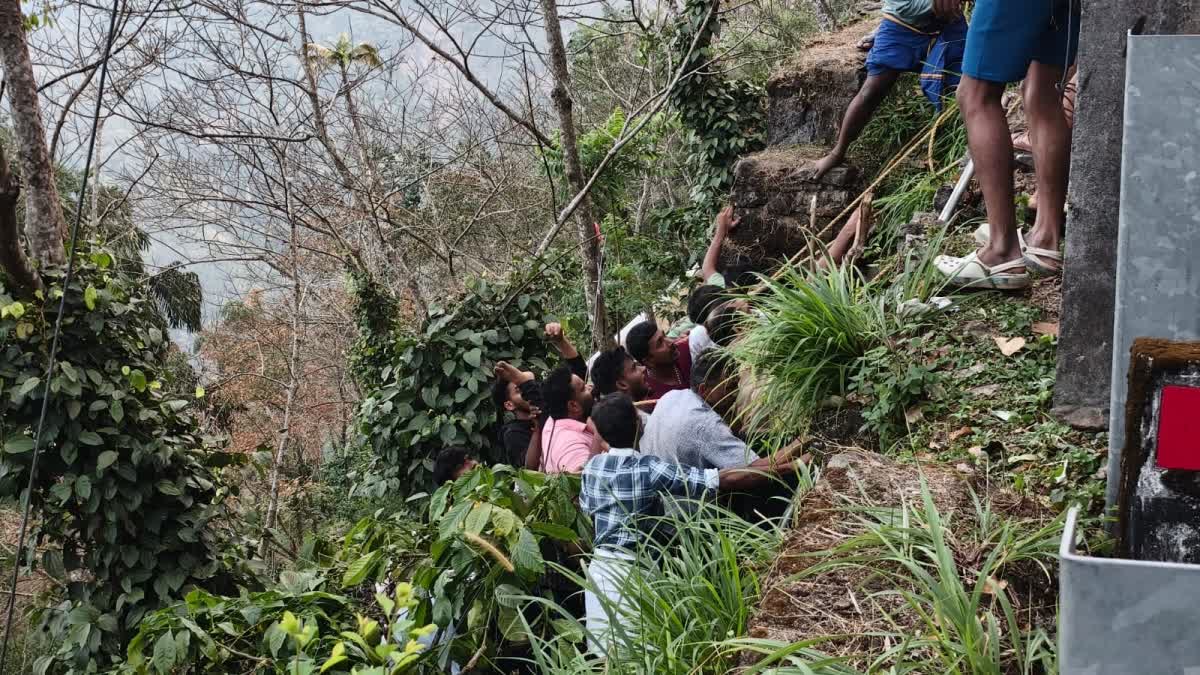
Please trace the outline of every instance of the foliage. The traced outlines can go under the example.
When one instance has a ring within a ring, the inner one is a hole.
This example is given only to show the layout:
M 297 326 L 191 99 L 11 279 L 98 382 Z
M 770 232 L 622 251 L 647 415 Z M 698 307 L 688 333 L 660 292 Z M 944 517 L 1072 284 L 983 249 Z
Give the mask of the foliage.
M 366 495 L 406 495 L 421 491 L 428 482 L 434 454 L 442 447 L 460 445 L 479 450 L 485 459 L 500 461 L 504 459 L 494 446 L 496 413 L 490 402 L 488 385 L 492 379 L 492 365 L 499 359 L 541 371 L 549 369 L 542 355 L 548 350 L 540 329 L 560 285 L 554 280 L 562 271 L 553 267 L 540 283 L 525 284 L 523 276 L 516 276 L 506 284 L 476 278 L 468 282 L 468 296 L 460 299 L 454 311 L 434 306 L 417 332 L 400 331 L 396 319 L 385 319 L 386 302 L 373 302 L 374 295 L 360 293 L 355 307 L 360 326 L 374 326 L 373 332 L 364 332 L 355 363 L 360 381 L 379 385 L 366 393 L 358 412 L 358 427 L 378 458 L 371 481 L 364 489 Z
M 38 518 L 37 540 L 48 542 L 40 563 L 46 572 L 66 585 L 68 599 L 43 614 L 69 670 L 93 669 L 120 650 L 125 637 L 145 613 L 218 572 L 208 524 L 225 492 L 213 470 L 234 459 L 210 450 L 214 439 L 200 438 L 192 411 L 194 392 L 180 390 L 167 376 L 166 360 L 170 349 L 165 323 L 144 288 L 115 266 L 112 254 L 102 248 L 81 252 L 71 286 L 63 289 L 61 271 L 43 270 L 47 291 L 34 300 L 16 301 L 0 290 L 0 433 L 4 451 L 0 458 L 0 494 L 18 498 L 28 481 L 45 375 L 45 361 L 60 296 L 67 294 L 58 359 L 50 388 L 38 470 L 31 499 Z
M 429 619 L 440 625 L 456 624 L 458 636 L 440 658 L 443 666 L 452 652 L 467 657 L 486 645 L 528 641 L 531 636 L 555 632 L 548 616 L 533 612 L 519 612 L 518 598 L 534 595 L 548 598 L 551 594 L 544 581 L 547 570 L 542 554 L 553 559 L 563 547 L 583 545 L 591 540 L 590 520 L 576 507 L 580 478 L 566 474 L 551 476 L 525 470 L 479 468 L 434 493 L 429 504 L 430 525 L 437 533 L 428 558 L 413 574 L 414 583 L 429 590 Z
M 597 179 L 589 194 L 599 213 L 606 216 L 624 215 L 628 207 L 629 183 L 648 170 L 654 160 L 659 138 L 666 123 L 664 115 L 658 115 L 641 132 L 626 143 Z M 577 140 L 580 163 L 585 176 L 590 176 L 626 130 L 626 114 L 618 106 L 601 125 L 580 135 Z M 552 181 L 557 187 L 560 202 L 572 196 L 567 181 L 561 147 L 556 145 L 543 149 L 543 156 Z
M 756 310 L 744 319 L 741 338 L 732 348 L 735 358 L 750 370 L 755 380 L 761 384 L 757 405 L 747 420 L 750 426 L 789 436 L 804 426 L 811 415 L 829 396 L 845 394 L 861 357 L 880 345 L 889 333 L 891 324 L 880 291 L 866 282 L 854 267 L 832 265 L 814 271 L 788 266 L 777 279 L 765 278 L 763 293 L 746 297 Z
M 922 480 L 922 505 L 904 505 L 900 514 L 867 512 L 858 516 L 867 531 L 837 547 L 828 559 L 810 567 L 803 575 L 814 575 L 841 567 L 857 567 L 889 579 L 891 588 L 868 597 L 900 596 L 903 610 L 919 620 L 913 633 L 893 636 L 894 646 L 875 657 L 872 673 L 892 662 L 936 663 L 940 672 L 956 675 L 1000 675 L 1004 673 L 1054 672 L 1054 642 L 1044 632 L 1054 626 L 1040 625 L 1036 611 L 1046 607 L 1020 606 L 1006 579 L 1020 571 L 1025 575 L 1040 576 L 1048 586 L 1062 530 L 1061 518 L 1046 523 L 1019 519 L 992 512 L 990 502 L 976 498 L 969 526 L 952 529 L 934 503 L 928 485 Z M 1025 606 L 1042 600 L 1023 598 Z M 892 625 L 903 625 L 896 616 Z
M 329 591 L 327 578 L 318 572 L 283 572 L 277 585 L 269 590 L 232 597 L 219 597 L 200 589 L 192 590 L 183 602 L 148 616 L 129 645 L 127 662 L 117 671 L 123 674 L 171 673 L 183 668 L 192 673 L 222 673 L 245 672 L 289 674 L 344 673 L 391 675 L 412 671 L 426 656 L 426 645 L 419 641 L 435 634 L 437 626 L 418 626 L 410 617 L 418 602 L 411 584 L 398 583 L 392 593 L 376 592 L 370 604 Z
M 717 9 L 719 3 L 713 0 L 687 0 L 676 27 L 673 49 L 686 74 L 671 92 L 671 99 L 683 124 L 691 133 L 691 164 L 704 174 L 693 185 L 693 201 L 713 206 L 724 198 L 732 184 L 734 165 L 739 157 L 762 148 L 765 141 L 765 120 L 762 86 L 749 81 L 729 79 L 710 61 L 716 56 L 712 43 L 720 21 Z
M 783 538 L 782 522 L 752 524 L 710 501 L 690 510 L 676 510 L 663 521 L 675 535 L 669 539 L 644 541 L 636 552 L 638 561 L 618 583 L 619 592 L 631 602 L 628 614 L 603 594 L 596 593 L 602 609 L 610 615 L 613 628 L 612 643 L 599 655 L 583 651 L 582 638 L 599 638 L 590 634 L 585 625 L 559 606 L 549 605 L 560 617 L 561 631 L 556 635 L 535 637 L 532 644 L 538 673 L 659 673 L 663 674 L 726 673 L 736 669 L 738 654 L 725 643 L 729 638 L 744 635 L 760 590 L 759 575 L 769 564 Z M 594 580 L 567 569 L 582 588 L 595 591 Z
M 871 349 L 859 359 L 857 370 L 851 379 L 850 391 L 865 399 L 866 403 L 862 413 L 868 429 L 880 437 L 881 446 L 886 447 L 906 430 L 904 424 L 916 404 L 925 397 L 928 391 L 940 382 L 941 376 L 929 365 L 912 357 L 920 351 L 914 349 L 913 342 L 920 343 L 917 337 L 891 345 L 884 345 Z

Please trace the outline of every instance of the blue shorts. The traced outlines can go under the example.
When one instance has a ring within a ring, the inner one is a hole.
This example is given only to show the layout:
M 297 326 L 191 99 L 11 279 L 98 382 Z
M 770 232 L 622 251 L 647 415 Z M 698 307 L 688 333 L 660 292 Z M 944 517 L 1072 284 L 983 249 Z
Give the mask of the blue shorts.
M 1065 68 L 1073 64 L 1078 50 L 1080 14 L 1073 0 L 977 0 L 971 19 L 962 71 L 975 79 L 999 83 L 1011 83 L 1024 79 L 1032 61 Z
M 927 97 L 940 109 L 942 97 L 958 84 L 967 34 L 967 26 L 964 20 L 960 19 L 944 27 L 940 32 L 932 33 L 919 32 L 885 16 L 876 33 L 873 45 L 867 57 L 866 66 L 868 75 L 875 76 L 887 71 L 920 72 L 922 89 Z

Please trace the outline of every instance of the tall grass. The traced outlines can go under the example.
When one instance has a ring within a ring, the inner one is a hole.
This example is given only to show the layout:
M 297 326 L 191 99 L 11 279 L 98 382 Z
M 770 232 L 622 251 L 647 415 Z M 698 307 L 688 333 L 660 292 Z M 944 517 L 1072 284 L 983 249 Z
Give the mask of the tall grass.
M 1061 519 L 1042 524 L 995 514 L 989 503 L 976 498 L 971 527 L 949 528 L 933 501 L 928 485 L 922 478 L 922 504 L 904 506 L 897 512 L 866 510 L 852 514 L 865 528 L 863 533 L 833 550 L 830 558 L 809 568 L 799 576 L 809 579 L 842 567 L 862 568 L 887 580 L 892 588 L 869 595 L 870 600 L 899 596 L 901 609 L 884 616 L 896 628 L 892 648 L 870 660 L 869 672 L 934 672 L 949 675 L 985 675 L 1055 673 L 1055 644 L 1040 625 L 1037 608 L 1020 609 L 1005 579 L 1014 573 L 1052 575 L 1051 567 L 1062 531 Z
M 588 636 L 585 624 L 549 601 L 529 597 L 557 614 L 557 635 L 547 639 L 532 637 L 533 665 L 539 673 L 643 673 L 690 675 L 728 673 L 735 669 L 738 653 L 730 647 L 730 641 L 744 636 L 760 591 L 759 571 L 767 568 L 782 542 L 786 524 L 780 520 L 753 524 L 720 506 L 706 501 L 694 509 L 680 510 L 661 520 L 674 532 L 670 537 L 644 542 L 637 554 L 637 562 L 620 582 L 622 594 L 630 600 L 630 611 L 626 613 L 602 596 L 600 601 L 613 618 L 611 641 L 602 655 L 587 652 L 580 640 Z M 594 588 L 592 581 L 578 570 L 562 570 L 584 589 Z M 800 477 L 801 490 L 812 483 L 808 473 Z
M 858 358 L 883 342 L 890 329 L 888 316 L 880 295 L 853 266 L 828 265 L 820 270 L 786 267 L 777 279 L 764 279 L 764 292 L 750 297 L 755 311 L 748 315 L 741 329 L 742 337 L 729 349 L 736 360 L 749 370 L 758 387 L 754 408 L 743 411 L 747 427 L 785 436 L 798 431 L 815 410 L 830 396 L 844 393 L 852 375 Z

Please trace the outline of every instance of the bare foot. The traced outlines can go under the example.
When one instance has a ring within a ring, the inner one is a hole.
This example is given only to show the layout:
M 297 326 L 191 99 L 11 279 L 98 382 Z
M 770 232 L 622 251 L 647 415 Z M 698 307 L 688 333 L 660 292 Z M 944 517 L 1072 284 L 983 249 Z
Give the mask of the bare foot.
M 521 371 L 507 362 L 499 361 L 495 368 L 495 373 L 498 378 L 518 385 L 524 382 L 531 381 L 535 378 L 532 372 L 525 371 Z
M 843 157 L 835 153 L 831 153 L 818 160 L 814 165 L 814 171 L 812 181 L 818 181 L 832 169 L 842 163 Z

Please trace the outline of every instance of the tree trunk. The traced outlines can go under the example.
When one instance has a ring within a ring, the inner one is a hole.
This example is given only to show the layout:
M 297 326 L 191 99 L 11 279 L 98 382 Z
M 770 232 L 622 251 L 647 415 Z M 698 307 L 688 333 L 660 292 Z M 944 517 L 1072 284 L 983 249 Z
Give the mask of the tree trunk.
M 258 553 L 260 558 L 265 558 L 271 528 L 275 527 L 278 518 L 280 467 L 290 436 L 290 425 L 298 384 L 297 366 L 298 362 L 300 320 L 303 301 L 298 262 L 297 228 L 291 202 L 286 153 L 279 153 L 285 177 L 282 188 L 290 230 L 289 245 L 289 254 L 291 266 L 292 294 L 291 340 L 288 361 L 288 379 L 285 386 L 285 398 L 282 423 L 277 435 L 276 446 L 273 450 L 269 476 L 269 491 L 268 506 Z
M 20 290 L 32 293 L 40 284 L 38 278 L 30 266 L 21 241 L 21 233 L 17 218 L 17 206 L 20 195 L 20 189 L 10 172 L 7 156 L 0 144 L 0 270 L 13 288 L 8 290 Z
M 559 118 L 562 150 L 568 183 L 576 194 L 584 193 L 586 183 L 580 162 L 574 123 L 570 74 L 555 0 L 541 0 L 552 76 L 554 84 L 551 97 Z M 577 221 L 585 278 L 585 296 L 592 323 L 592 346 L 596 349 L 605 349 L 613 342 L 607 324 L 601 273 L 601 243 L 597 234 L 599 220 L 589 197 L 585 197 L 574 214 Z
M 64 237 L 67 230 L 59 199 L 39 105 L 37 84 L 34 77 L 24 33 L 24 22 L 19 0 L 0 0 L 0 60 L 3 66 L 11 106 L 14 137 L 26 202 L 26 233 L 31 256 L 42 265 L 60 265 L 65 263 Z

